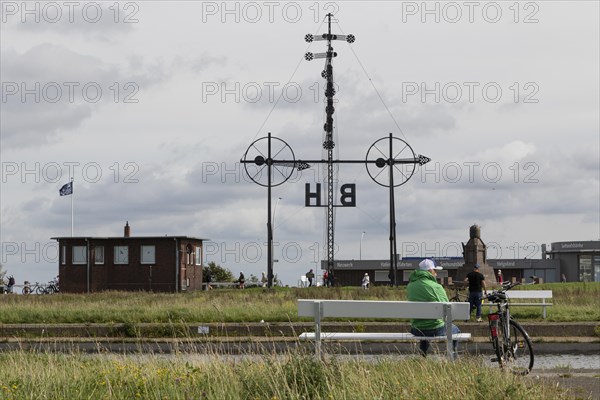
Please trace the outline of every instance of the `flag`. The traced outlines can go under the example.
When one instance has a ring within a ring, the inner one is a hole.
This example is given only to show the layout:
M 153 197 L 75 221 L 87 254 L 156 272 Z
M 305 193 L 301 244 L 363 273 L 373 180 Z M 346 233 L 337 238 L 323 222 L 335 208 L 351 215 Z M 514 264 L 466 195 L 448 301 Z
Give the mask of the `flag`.
M 59 192 L 60 194 L 60 196 L 72 195 L 73 193 L 73 181 L 70 182 L 66 184 L 61 187 Z

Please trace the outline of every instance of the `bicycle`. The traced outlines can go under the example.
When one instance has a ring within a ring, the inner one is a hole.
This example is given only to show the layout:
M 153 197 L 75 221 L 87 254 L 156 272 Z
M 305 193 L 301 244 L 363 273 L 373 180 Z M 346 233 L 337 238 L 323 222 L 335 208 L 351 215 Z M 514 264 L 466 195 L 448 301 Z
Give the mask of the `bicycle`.
M 59 293 L 59 288 L 58 283 L 57 283 L 54 281 L 50 281 L 43 289 L 43 294 L 48 294 Z
M 38 294 L 44 294 L 47 292 L 46 291 L 45 287 L 37 282 L 33 285 L 31 285 L 29 281 L 24 281 L 24 286 L 22 290 L 22 295 L 26 295 L 30 294 L 34 292 Z
M 469 296 L 465 294 L 461 294 L 460 291 L 465 289 L 465 285 L 463 284 L 458 284 L 454 283 L 453 287 L 455 292 L 454 291 L 454 296 L 449 299 L 450 302 L 469 302 L 468 297 Z
M 531 341 L 527 333 L 524 329 L 518 322 L 514 320 L 510 314 L 508 301 L 505 292 L 520 284 L 507 282 L 502 285 L 502 289 L 492 292 L 486 296 L 488 301 L 495 304 L 497 308 L 497 312 L 491 313 L 488 316 L 490 336 L 496 356 L 490 361 L 499 363 L 500 368 L 506 368 L 514 373 L 518 375 L 527 375 L 531 370 L 534 363 L 534 354 Z
M 28 295 L 35 292 L 37 294 L 48 294 L 59 293 L 59 285 L 58 280 L 55 279 L 50 281 L 46 284 L 41 284 L 37 281 L 33 286 L 29 281 L 25 281 L 21 294 Z

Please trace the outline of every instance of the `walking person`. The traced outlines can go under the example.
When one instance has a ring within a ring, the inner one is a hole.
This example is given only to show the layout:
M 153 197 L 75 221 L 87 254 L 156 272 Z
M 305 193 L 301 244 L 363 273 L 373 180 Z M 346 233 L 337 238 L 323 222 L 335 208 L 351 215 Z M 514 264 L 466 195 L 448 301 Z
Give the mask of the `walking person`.
M 307 278 L 309 285 L 307 286 L 311 287 L 313 284 L 313 280 L 315 275 L 314 274 L 313 269 L 310 269 L 306 274 L 306 278 Z
M 443 268 L 436 265 L 432 259 L 425 259 L 419 263 L 419 268 L 412 272 L 409 278 L 409 283 L 407 287 L 407 296 L 409 301 L 432 302 L 449 302 L 448 298 L 443 286 L 437 282 L 437 271 Z M 441 319 L 413 319 L 411 322 L 411 333 L 416 336 L 442 336 L 446 335 L 446 329 L 445 322 Z M 421 340 L 419 346 L 422 357 L 426 355 L 430 345 L 428 340 Z M 453 341 L 453 355 L 456 359 L 458 346 L 458 341 Z M 457 334 L 461 332 L 457 326 L 452 325 L 452 334 Z
M 464 282 L 468 282 L 469 290 L 469 294 L 470 311 L 471 313 L 475 308 L 476 312 L 476 322 L 482 322 L 481 316 L 482 308 L 481 306 L 482 304 L 483 293 L 487 294 L 486 284 L 484 275 L 479 272 L 480 264 L 475 264 L 472 271 L 468 273 L 464 281 Z

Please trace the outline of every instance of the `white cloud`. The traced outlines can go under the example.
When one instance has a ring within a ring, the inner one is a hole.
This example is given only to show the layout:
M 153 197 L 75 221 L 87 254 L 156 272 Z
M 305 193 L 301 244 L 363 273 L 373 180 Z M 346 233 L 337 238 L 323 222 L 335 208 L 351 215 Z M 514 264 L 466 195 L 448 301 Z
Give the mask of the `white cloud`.
M 2 165 L 0 233 L 5 267 L 18 278 L 43 281 L 56 273 L 56 260 L 35 259 L 27 251 L 39 244 L 39 255 L 53 236 L 70 235 L 70 198 L 58 197 L 58 187 L 75 176 L 75 233 L 83 235 L 120 235 L 127 219 L 135 234 L 186 235 L 212 239 L 210 259 L 237 271 L 259 274 L 266 264 L 266 189 L 247 180 L 239 161 L 250 144 L 270 132 L 291 145 L 297 160 L 323 157 L 323 61 L 302 61 L 305 51 L 324 52 L 323 42 L 304 43 L 304 33 L 322 31 L 323 3 L 282 3 L 271 9 L 258 2 L 262 17 L 254 21 L 248 3 L 230 3 L 234 11 L 225 14 L 220 2 L 142 2 L 137 10 L 120 8 L 119 21 L 134 10 L 137 23 L 113 23 L 114 11 L 103 4 L 103 20 L 93 24 L 83 19 L 73 23 L 21 22 L 21 14 L 11 15 L 1 34 L 3 95 L 0 132 Z M 411 181 L 395 190 L 399 251 L 412 256 L 452 249 L 467 239 L 469 225 L 482 224 L 484 239 L 503 248 L 518 243 L 597 239 L 600 201 L 598 83 L 598 3 L 586 2 L 574 7 L 562 1 L 539 4 L 538 23 L 523 23 L 523 12 L 516 23 L 511 3 L 498 3 L 503 9 L 502 20 L 490 24 L 477 9 L 472 23 L 464 19 L 456 23 L 414 15 L 403 14 L 403 2 L 335 2 L 342 31 L 356 34 L 355 44 L 336 43 L 335 80 L 339 87 L 336 106 L 336 158 L 363 160 L 372 143 L 390 134 L 407 141 L 416 153 L 431 157 L 431 163 L 417 169 Z M 282 197 L 275 214 L 277 271 L 286 283 L 296 284 L 297 277 L 324 256 L 324 208 L 304 208 L 304 187 L 322 180 L 322 167 L 316 165 L 273 190 L 273 200 Z M 336 240 L 341 258 L 357 258 L 361 232 L 366 232 L 362 246 L 363 258 L 388 258 L 389 191 L 370 180 L 363 165 L 340 166 L 339 183 L 357 183 L 357 208 L 336 210 Z M 47 82 L 97 83 L 104 92 L 98 103 L 79 98 L 72 102 L 65 95 L 56 102 L 47 101 L 53 92 L 41 93 Z M 41 85 L 39 102 L 32 100 L 35 95 L 8 94 L 10 82 Z M 248 259 L 255 243 L 264 250 L 260 257 Z M 288 81 L 302 92 L 287 91 L 274 107 Z M 18 253 L 8 256 L 5 244 L 18 243 Z M 291 12 L 301 7 L 297 21 Z M 77 163 L 72 174 L 67 163 Z M 137 102 L 123 102 L 128 95 Z

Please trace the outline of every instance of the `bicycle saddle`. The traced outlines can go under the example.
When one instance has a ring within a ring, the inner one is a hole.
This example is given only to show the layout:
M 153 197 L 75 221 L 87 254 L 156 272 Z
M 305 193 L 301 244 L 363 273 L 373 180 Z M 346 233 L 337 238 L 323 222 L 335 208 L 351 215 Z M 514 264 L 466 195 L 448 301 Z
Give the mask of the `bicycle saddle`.
M 507 298 L 505 293 L 492 293 L 487 296 L 488 301 L 493 302 L 501 302 L 506 300 Z

